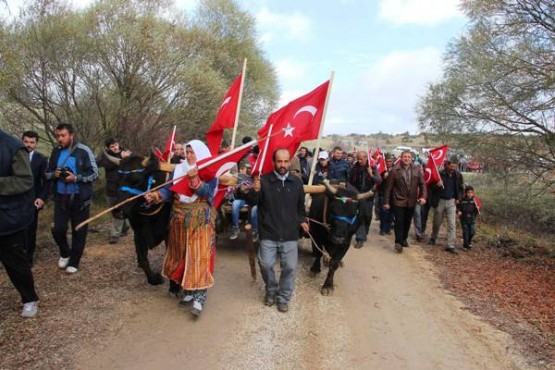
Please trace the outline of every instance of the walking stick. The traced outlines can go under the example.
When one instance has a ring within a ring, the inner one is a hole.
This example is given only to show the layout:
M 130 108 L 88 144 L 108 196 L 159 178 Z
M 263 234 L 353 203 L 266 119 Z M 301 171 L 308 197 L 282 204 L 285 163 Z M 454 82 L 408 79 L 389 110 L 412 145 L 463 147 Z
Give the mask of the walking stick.
M 79 224 L 75 229 L 78 230 L 89 223 L 99 218 L 115 209 L 119 207 L 143 196 L 149 193 L 157 190 L 173 182 L 183 179 L 188 174 L 184 174 L 184 175 L 174 178 L 163 183 L 151 189 L 131 197 L 109 208 L 86 220 Z M 205 168 L 222 159 L 232 155 L 248 147 L 250 147 L 256 143 L 265 139 L 271 136 L 274 136 L 284 131 L 284 129 L 282 129 L 277 132 L 273 134 L 263 138 L 257 140 L 253 140 L 234 149 L 230 151 L 226 152 L 199 165 L 197 169 L 200 170 Z
M 248 256 L 251 274 L 253 281 L 256 281 L 256 277 L 255 256 L 255 250 L 254 246 L 253 237 L 252 226 L 249 224 L 245 226 L 246 234 Z M 250 208 L 249 206 L 249 210 L 250 212 Z

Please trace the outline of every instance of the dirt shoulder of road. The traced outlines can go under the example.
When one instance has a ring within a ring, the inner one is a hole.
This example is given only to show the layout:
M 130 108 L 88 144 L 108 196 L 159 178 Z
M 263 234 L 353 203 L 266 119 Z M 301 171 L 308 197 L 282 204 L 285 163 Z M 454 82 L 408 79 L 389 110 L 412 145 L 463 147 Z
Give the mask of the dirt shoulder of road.
M 400 256 L 392 252 L 390 236 L 379 237 L 374 227 L 365 248 L 348 252 L 345 268 L 338 271 L 337 288 L 333 297 L 323 297 L 318 293 L 323 277 L 312 279 L 307 277 L 310 256 L 306 246 L 301 254 L 298 284 L 291 311 L 285 316 L 260 304 L 263 288 L 260 279 L 251 282 L 244 247 L 224 243 L 217 258 L 217 284 L 210 292 L 207 310 L 199 322 L 193 322 L 166 292 L 167 286 L 148 286 L 142 272 L 137 268 L 131 236 L 122 239 L 118 245 L 108 245 L 104 234 L 91 237 L 78 275 L 68 276 L 56 268 L 57 249 L 49 239 L 42 240 L 34 273 L 41 300 L 37 319 L 21 320 L 18 295 L 5 274 L 0 274 L 0 369 L 109 368 L 124 364 L 147 369 L 161 363 L 170 366 L 184 366 L 183 360 L 210 368 L 293 368 L 291 364 L 303 364 L 302 368 L 312 369 L 355 368 L 360 364 L 381 368 L 452 368 L 512 368 L 554 369 L 553 307 L 555 266 L 548 261 L 517 261 L 505 257 L 477 241 L 475 249 L 453 257 L 439 249 L 415 244 Z M 160 269 L 165 248 L 159 247 L 150 252 L 154 267 Z M 190 353 L 200 354 L 191 360 Z M 107 226 L 101 232 L 107 234 Z

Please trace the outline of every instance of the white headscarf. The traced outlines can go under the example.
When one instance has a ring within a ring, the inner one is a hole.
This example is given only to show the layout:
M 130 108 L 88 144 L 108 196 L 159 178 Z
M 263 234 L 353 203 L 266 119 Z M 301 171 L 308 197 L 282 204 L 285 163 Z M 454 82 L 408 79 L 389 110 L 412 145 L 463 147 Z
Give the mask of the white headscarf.
M 184 145 L 185 151 L 187 146 L 190 146 L 195 154 L 197 161 L 202 160 L 211 156 L 211 154 L 208 148 L 202 141 L 198 140 L 192 140 Z M 186 175 L 189 170 L 196 167 L 196 163 L 189 164 L 186 159 L 180 163 L 176 165 L 174 172 L 174 178 L 182 177 L 182 176 Z M 195 201 L 198 197 L 195 193 L 190 197 L 179 193 L 179 198 L 180 202 L 187 203 L 191 203 Z M 181 180 L 177 180 L 175 183 L 179 182 Z

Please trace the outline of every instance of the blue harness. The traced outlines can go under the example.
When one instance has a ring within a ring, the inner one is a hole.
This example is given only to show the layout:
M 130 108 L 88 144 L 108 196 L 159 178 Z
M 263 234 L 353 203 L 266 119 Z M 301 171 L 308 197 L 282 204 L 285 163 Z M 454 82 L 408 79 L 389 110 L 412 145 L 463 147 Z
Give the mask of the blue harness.
M 140 190 L 138 189 L 125 186 L 120 186 L 119 190 L 130 193 L 136 195 L 138 195 L 142 193 L 150 190 L 154 181 L 154 179 L 152 175 L 148 177 L 148 182 L 147 189 L 145 190 Z M 127 174 L 135 172 L 143 172 L 143 169 L 139 170 L 127 171 L 117 171 L 124 174 Z
M 346 222 L 351 225 L 353 225 L 357 218 L 358 212 L 357 210 L 357 215 L 353 216 L 353 217 L 339 216 L 332 214 L 331 213 L 331 217 Z
M 351 225 L 353 225 L 356 221 L 358 214 L 358 209 L 356 213 L 353 217 L 339 216 L 332 214 L 330 216 L 337 219 L 345 222 Z M 351 202 L 358 202 L 358 200 L 355 200 L 349 197 L 334 197 L 338 200 L 344 203 Z

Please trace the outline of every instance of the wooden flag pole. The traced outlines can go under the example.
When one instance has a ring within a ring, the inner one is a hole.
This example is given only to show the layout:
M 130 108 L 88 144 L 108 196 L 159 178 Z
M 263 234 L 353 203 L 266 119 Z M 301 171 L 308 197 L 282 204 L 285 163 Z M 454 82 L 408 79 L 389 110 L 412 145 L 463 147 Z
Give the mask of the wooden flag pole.
M 334 76 L 334 71 L 332 71 L 330 75 L 329 83 L 323 110 L 322 119 L 320 125 L 317 142 L 316 145 L 316 149 L 313 155 L 313 159 L 310 173 L 309 178 L 308 185 L 312 185 L 313 181 L 316 164 L 318 161 L 317 157 L 318 157 L 321 140 L 322 135 L 325 122 L 330 94 L 332 87 Z
M 238 125 L 242 98 L 245 76 L 246 72 L 247 58 L 244 59 L 244 60 L 242 72 L 241 77 L 241 81 L 240 85 L 238 101 L 237 105 L 237 109 L 235 118 L 233 131 L 231 141 L 231 149 L 235 148 L 235 143 Z
M 267 138 L 261 158 L 259 169 L 259 175 L 258 173 L 259 178 L 261 177 L 264 164 L 268 148 L 270 139 L 272 135 L 273 124 L 270 124 L 270 126 L 268 132 Z M 257 160 L 258 162 L 258 157 Z

